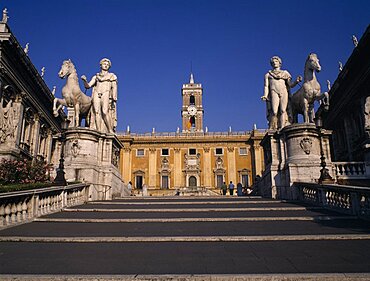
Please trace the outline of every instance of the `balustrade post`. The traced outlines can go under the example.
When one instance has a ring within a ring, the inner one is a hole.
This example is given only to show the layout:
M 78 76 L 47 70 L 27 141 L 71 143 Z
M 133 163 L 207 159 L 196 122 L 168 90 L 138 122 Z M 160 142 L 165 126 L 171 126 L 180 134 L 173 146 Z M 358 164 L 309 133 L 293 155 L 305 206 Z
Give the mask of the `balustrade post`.
M 25 199 L 21 205 L 22 215 L 22 220 L 25 221 L 27 220 L 27 199 Z
M 5 224 L 5 204 L 1 204 L 0 207 L 0 226 L 4 226 Z
M 65 208 L 67 205 L 66 190 L 64 189 L 61 195 L 62 195 L 62 208 Z
M 323 188 L 318 188 L 318 193 L 317 198 L 319 206 L 320 205 L 325 206 L 327 205 L 327 201 L 326 192 Z
M 34 199 L 34 195 L 32 195 L 30 199 L 27 203 L 27 219 L 32 219 L 32 218 L 34 214 L 34 204 L 33 206 Z
M 46 200 L 47 204 L 46 214 L 47 212 L 47 214 L 51 212 L 51 203 L 52 199 L 50 194 L 48 197 L 47 195 L 47 202 Z
M 5 207 L 5 225 L 11 224 L 10 223 L 10 219 L 11 209 L 11 205 L 9 202 Z
M 40 200 L 39 195 L 34 195 L 33 198 L 34 196 L 33 203 L 33 217 L 37 217 L 38 216 L 40 211 L 39 208 L 39 202 Z
M 22 220 L 22 202 L 18 202 L 16 205 L 17 211 L 16 215 L 17 219 L 17 222 L 21 222 Z
M 17 221 L 17 215 L 16 217 L 17 212 L 17 208 L 15 203 L 11 204 L 11 222 L 14 223 Z

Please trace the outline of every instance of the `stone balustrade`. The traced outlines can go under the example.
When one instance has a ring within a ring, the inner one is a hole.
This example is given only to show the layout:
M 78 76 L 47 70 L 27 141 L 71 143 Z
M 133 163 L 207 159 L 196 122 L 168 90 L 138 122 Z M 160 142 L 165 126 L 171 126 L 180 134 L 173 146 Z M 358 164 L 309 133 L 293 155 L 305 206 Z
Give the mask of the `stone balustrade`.
M 25 191 L 13 192 L 0 194 L 0 227 L 26 222 L 40 216 L 59 211 L 66 207 L 82 204 L 88 201 L 89 185 L 83 184 L 73 184 L 68 186 L 62 186 L 45 188 Z
M 337 179 L 343 178 L 341 179 L 357 179 L 366 178 L 367 175 L 370 174 L 370 171 L 367 171 L 366 164 L 365 162 L 333 162 L 336 178 L 337 176 Z
M 197 186 L 199 187 L 181 187 L 176 190 L 177 195 L 182 196 L 209 196 L 214 195 L 214 192 L 210 191 L 207 187 L 201 186 Z
M 299 200 L 321 206 L 328 209 L 369 219 L 370 217 L 370 189 L 365 187 L 330 185 L 321 185 L 313 183 L 294 183 L 293 186 L 299 190 Z

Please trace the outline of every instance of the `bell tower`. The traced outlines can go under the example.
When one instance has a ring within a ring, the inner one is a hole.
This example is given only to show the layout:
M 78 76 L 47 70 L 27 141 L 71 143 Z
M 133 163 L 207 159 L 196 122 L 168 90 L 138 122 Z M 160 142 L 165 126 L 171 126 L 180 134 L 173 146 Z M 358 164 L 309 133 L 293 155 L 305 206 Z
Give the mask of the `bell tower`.
M 181 111 L 182 121 L 182 132 L 203 132 L 203 120 L 204 112 L 202 104 L 202 95 L 203 91 L 201 83 L 195 83 L 193 75 L 191 72 L 190 76 L 190 80 L 188 84 L 183 84 L 182 91 L 182 107 Z

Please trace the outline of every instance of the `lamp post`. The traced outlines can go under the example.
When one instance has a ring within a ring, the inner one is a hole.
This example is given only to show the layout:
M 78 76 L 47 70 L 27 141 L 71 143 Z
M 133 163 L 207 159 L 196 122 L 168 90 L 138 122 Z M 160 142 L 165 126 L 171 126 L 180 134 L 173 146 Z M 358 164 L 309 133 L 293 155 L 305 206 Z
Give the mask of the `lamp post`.
M 320 177 L 318 180 L 319 184 L 329 184 L 334 183 L 334 181 L 332 177 L 330 176 L 329 171 L 326 167 L 326 159 L 324 153 L 322 138 L 322 126 L 323 126 L 321 117 L 320 116 L 316 118 L 315 117 L 315 122 L 318 129 L 319 134 L 320 148 L 320 156 L 321 154 L 320 160 L 321 160 L 320 164 L 321 168 L 320 173 Z
M 65 132 L 67 130 L 70 120 L 66 119 L 64 119 L 61 124 L 62 129 L 61 132 L 60 140 L 61 144 L 61 151 L 60 156 L 59 165 L 57 169 L 57 174 L 55 180 L 54 178 L 54 183 L 58 185 L 63 185 L 63 186 L 67 185 L 66 178 L 65 180 L 64 163 L 64 147 L 66 139 Z

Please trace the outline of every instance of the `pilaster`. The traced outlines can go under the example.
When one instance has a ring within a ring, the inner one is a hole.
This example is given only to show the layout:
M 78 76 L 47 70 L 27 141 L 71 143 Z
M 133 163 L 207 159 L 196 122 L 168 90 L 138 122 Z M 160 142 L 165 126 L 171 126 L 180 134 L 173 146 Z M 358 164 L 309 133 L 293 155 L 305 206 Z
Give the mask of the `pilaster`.
M 204 182 L 204 186 L 209 187 L 213 186 L 212 185 L 212 172 L 211 159 L 211 155 L 210 148 L 208 147 L 204 147 L 203 150 L 204 151 L 203 158 L 203 162 L 204 168 L 203 166 Z
M 181 148 L 175 148 L 174 151 L 174 188 L 182 186 L 182 169 L 181 152 Z
M 45 159 L 48 164 L 51 163 L 52 147 L 53 135 L 52 130 L 49 129 L 48 131 L 47 144 L 46 143 L 47 147 L 46 150 L 47 155 L 46 155 Z
M 148 182 L 149 187 L 156 187 L 157 185 L 156 178 L 157 180 L 157 152 L 156 148 L 149 148 L 149 184 Z
M 39 146 L 39 141 L 40 123 L 40 116 L 37 114 L 35 114 L 34 117 L 33 131 L 32 140 L 32 145 L 31 152 L 34 158 L 36 158 L 38 152 Z
M 235 151 L 234 147 L 227 147 L 227 152 L 228 170 L 227 168 L 228 174 L 228 181 L 233 181 L 231 182 L 236 183 L 236 174 Z
M 125 183 L 127 183 L 132 180 L 131 177 L 131 164 L 130 166 L 131 160 L 131 148 L 127 146 L 126 145 L 123 149 L 123 179 Z

